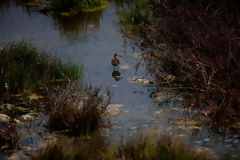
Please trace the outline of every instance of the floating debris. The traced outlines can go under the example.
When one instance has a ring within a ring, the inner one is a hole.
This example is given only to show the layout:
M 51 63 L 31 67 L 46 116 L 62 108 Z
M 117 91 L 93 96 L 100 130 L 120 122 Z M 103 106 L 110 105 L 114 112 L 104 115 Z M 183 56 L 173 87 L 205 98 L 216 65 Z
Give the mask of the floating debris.
M 164 110 L 160 109 L 156 111 L 155 110 L 154 115 L 155 117 L 159 117 L 163 112 L 163 111 Z
M 201 121 L 190 118 L 185 117 L 183 118 L 170 118 L 169 121 L 170 124 L 173 124 L 177 125 L 178 128 L 185 130 L 200 130 L 203 128 L 199 126 L 201 126 Z
M 185 108 L 181 107 L 174 107 L 170 109 L 172 112 L 185 112 L 187 110 Z
M 129 77 L 129 81 L 131 81 L 139 83 L 148 84 L 154 82 L 147 79 L 144 79 L 135 77 L 131 77 L 130 79 Z
M 226 139 L 225 142 L 228 143 L 233 141 L 233 139 Z
M 33 120 L 34 118 L 37 114 L 35 113 L 29 113 L 24 115 L 23 115 L 18 118 L 23 121 Z
M 123 65 L 119 67 L 122 68 L 120 69 L 127 70 L 131 68 L 127 65 Z
M 199 144 L 203 143 L 201 142 L 203 141 L 194 141 L 194 143 Z
M 210 139 L 208 138 L 206 138 L 203 140 L 205 143 L 210 141 Z
M 133 130 L 136 130 L 138 128 L 135 126 L 130 128 Z
M 117 87 L 117 85 L 112 85 L 112 87 Z
M 238 144 L 239 143 L 239 139 L 238 141 L 237 139 L 233 141 L 234 144 Z

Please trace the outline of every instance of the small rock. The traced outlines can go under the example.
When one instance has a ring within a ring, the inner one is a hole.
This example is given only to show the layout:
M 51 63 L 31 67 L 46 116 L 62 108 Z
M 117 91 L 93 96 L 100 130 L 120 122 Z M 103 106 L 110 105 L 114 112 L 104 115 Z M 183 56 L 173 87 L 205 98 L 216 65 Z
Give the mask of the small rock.
M 234 140 L 232 139 L 226 139 L 225 141 L 226 143 L 231 142 Z
M 201 141 L 196 141 L 193 143 L 200 144 L 203 142 Z
M 28 113 L 30 114 L 23 115 L 19 117 L 19 119 L 24 121 L 31 120 L 35 117 L 34 116 L 32 113 Z
M 233 145 L 230 144 L 229 145 L 225 145 L 225 147 L 229 148 Z
M 129 77 L 129 81 L 137 82 L 138 83 L 149 84 L 151 81 L 147 79 L 144 79 L 135 77 L 131 77 L 130 79 Z
M 8 115 L 4 114 L 1 114 L 0 112 L 0 122 L 7 122 L 11 119 Z
M 207 142 L 211 141 L 210 140 L 209 138 L 206 138 L 202 141 Z
M 130 128 L 133 130 L 136 130 L 138 128 L 134 126 L 135 127 Z
M 234 144 L 238 144 L 239 143 L 239 139 L 238 141 L 237 139 L 233 141 Z
M 159 117 L 162 113 L 164 111 L 160 110 L 158 110 L 154 112 L 154 116 L 157 117 Z
M 106 111 L 107 114 L 112 117 L 118 116 L 119 114 L 123 112 L 122 108 L 120 108 L 124 105 L 120 104 L 109 104 Z
M 120 67 L 120 68 L 126 70 L 130 69 L 131 68 L 127 65 L 123 65 L 121 66 Z

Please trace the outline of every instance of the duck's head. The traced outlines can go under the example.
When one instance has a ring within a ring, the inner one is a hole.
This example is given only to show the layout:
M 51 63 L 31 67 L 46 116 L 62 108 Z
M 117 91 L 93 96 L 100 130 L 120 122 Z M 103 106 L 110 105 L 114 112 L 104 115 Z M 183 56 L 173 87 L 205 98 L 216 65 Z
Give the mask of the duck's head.
M 116 53 L 115 52 L 114 57 L 119 57 L 119 55 L 120 54 Z

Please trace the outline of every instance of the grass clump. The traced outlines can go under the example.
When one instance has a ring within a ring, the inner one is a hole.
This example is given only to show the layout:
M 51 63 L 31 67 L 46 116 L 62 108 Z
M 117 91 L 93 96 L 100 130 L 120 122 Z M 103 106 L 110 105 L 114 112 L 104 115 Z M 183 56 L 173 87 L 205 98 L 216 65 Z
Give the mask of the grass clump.
M 61 13 L 63 15 L 70 15 L 79 12 L 91 12 L 100 10 L 107 7 L 109 4 L 109 2 L 105 0 L 50 0 L 51 8 L 52 11 L 57 13 Z
M 58 141 L 56 144 L 48 146 L 46 149 L 39 152 L 35 154 L 34 159 L 53 159 L 51 160 L 60 159 L 67 160 L 82 159 L 86 159 L 93 160 L 91 159 L 104 160 L 151 160 L 155 159 L 162 160 L 197 160 L 216 159 L 210 156 L 207 159 L 207 153 L 201 152 L 197 152 L 193 149 L 191 149 L 178 141 L 174 140 L 170 137 L 164 137 L 160 139 L 155 142 L 149 138 L 137 138 L 134 140 L 129 140 L 126 142 L 119 145 L 112 145 L 103 138 L 98 136 L 99 137 L 83 138 L 79 138 L 72 140 L 66 140 L 66 139 Z
M 68 134 L 77 136 L 80 135 L 84 135 L 89 134 L 95 132 L 101 128 L 109 126 L 109 122 L 106 116 L 106 110 L 111 98 L 109 89 L 106 96 L 107 96 L 106 100 L 103 96 L 100 96 L 100 88 L 93 88 L 90 86 L 85 86 L 77 84 L 72 84 L 66 87 L 61 87 L 60 89 L 53 91 L 47 90 L 46 96 L 45 100 L 46 106 L 49 112 L 49 120 L 47 126 L 50 130 L 64 132 Z
M 83 159 L 90 160 L 96 160 L 105 159 L 105 154 L 107 151 L 107 143 L 103 137 L 97 136 L 96 135 L 89 138 L 85 137 L 71 138 L 64 138 L 57 141 L 58 142 L 49 146 L 45 149 L 39 152 L 32 156 L 32 159 L 39 160 L 68 160 L 79 160 Z
M 44 51 L 38 49 L 30 43 L 23 41 L 18 42 L 10 42 L 8 45 L 1 47 L 0 52 L 0 95 L 3 95 L 5 93 L 11 94 L 12 93 L 19 93 L 25 90 L 33 90 L 39 88 L 43 82 L 48 83 L 53 83 L 59 81 L 67 81 L 76 79 L 80 76 L 81 72 L 81 68 L 74 64 L 70 62 L 68 63 L 64 63 L 59 59 L 55 57 L 52 57 Z

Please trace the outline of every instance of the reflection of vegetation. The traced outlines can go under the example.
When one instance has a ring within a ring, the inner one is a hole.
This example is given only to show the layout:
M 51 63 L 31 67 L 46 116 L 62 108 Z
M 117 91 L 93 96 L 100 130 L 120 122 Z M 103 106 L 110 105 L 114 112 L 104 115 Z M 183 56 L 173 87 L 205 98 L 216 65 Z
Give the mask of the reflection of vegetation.
M 82 85 L 78 85 L 74 84 L 76 85 L 71 85 L 66 88 L 62 89 L 62 88 L 57 91 L 51 91 L 47 90 L 47 93 L 45 97 L 46 107 L 50 111 L 50 115 L 48 123 L 48 128 L 58 131 L 63 131 L 67 133 L 76 135 L 85 134 L 91 133 L 97 131 L 101 127 L 106 127 L 109 125 L 106 116 L 106 110 L 111 98 L 110 92 L 107 89 L 107 98 L 106 103 L 104 98 L 98 94 L 101 89 L 89 87 L 85 87 L 81 84 Z
M 86 31 L 87 31 L 88 28 L 93 27 L 91 28 L 96 28 L 98 27 L 100 22 L 100 18 L 102 14 L 102 11 L 97 11 L 99 12 L 89 13 L 83 13 L 74 15 L 69 17 L 68 15 L 67 17 L 65 16 L 53 15 L 53 22 L 56 27 L 57 27 L 61 34 L 68 36 L 74 37 L 78 37 L 79 33 Z
M 110 3 L 105 0 L 50 0 L 51 8 L 52 11 L 68 15 L 70 12 L 70 14 L 76 12 L 80 11 L 82 12 L 97 11 L 102 9 L 108 6 L 109 4 Z
M 3 8 L 9 8 L 10 7 L 12 2 L 13 2 L 18 6 L 22 6 L 23 7 L 26 3 L 30 1 L 31 0 L 1 0 L 0 3 L 0 9 Z
M 125 27 L 122 27 L 122 28 L 124 32 L 130 34 L 127 36 L 129 36 L 134 32 L 136 36 L 136 33 L 139 33 L 139 31 L 143 24 L 149 23 L 151 19 L 152 11 L 152 6 L 150 2 L 150 0 L 138 0 L 133 4 L 129 5 L 126 9 L 120 12 L 120 23 Z
M 187 147 L 176 140 L 173 140 L 173 138 L 165 137 L 159 140 L 155 144 L 150 138 L 139 138 L 135 140 L 126 142 L 121 145 L 116 146 L 112 146 L 106 142 L 107 141 L 100 137 L 94 137 L 90 138 L 78 138 L 74 140 L 66 140 L 66 139 L 58 141 L 58 143 L 50 146 L 41 152 L 37 153 L 34 158 L 39 159 L 49 159 L 53 160 L 62 159 L 70 159 L 68 160 L 77 159 L 84 159 L 115 160 L 127 160 L 125 159 L 134 160 L 148 160 L 152 159 L 165 160 L 202 160 L 207 159 L 206 155 L 203 151 L 201 152 L 194 151 L 194 150 Z M 207 157 L 212 159 L 212 157 Z
M 184 102 L 185 105 L 199 108 L 205 108 L 199 112 L 217 122 L 222 122 L 225 124 L 234 124 L 239 117 L 240 99 L 239 73 L 240 67 L 238 62 L 239 60 L 239 25 L 238 21 L 240 12 L 240 7 L 239 2 L 222 0 L 217 2 L 213 0 L 209 1 L 201 0 L 201 1 L 179 0 L 170 0 L 164 2 L 150 1 L 152 7 L 151 22 L 147 22 L 138 30 L 144 40 L 141 47 L 151 47 L 151 52 L 145 56 L 147 61 L 151 64 L 151 70 L 155 72 L 157 82 L 160 87 L 164 87 L 168 86 L 168 89 L 179 91 L 185 97 Z M 131 20 L 135 15 L 135 11 L 129 15 L 127 19 Z
M 51 57 L 45 52 L 41 50 L 39 50 L 35 47 L 28 43 L 23 41 L 18 43 L 12 42 L 5 46 L 1 47 L 0 54 L 0 75 L 1 73 L 0 82 L 0 88 L 1 86 L 0 92 L 1 94 L 6 93 L 18 93 L 30 89 L 34 89 L 40 86 L 43 82 L 48 83 L 58 81 L 65 81 L 70 80 L 77 79 L 81 71 L 79 67 L 75 65 L 70 62 L 65 64 L 59 59 Z

